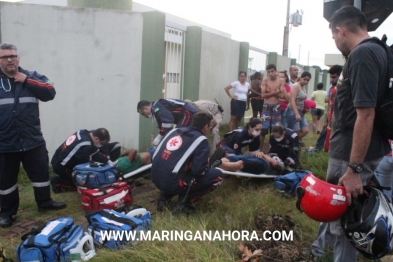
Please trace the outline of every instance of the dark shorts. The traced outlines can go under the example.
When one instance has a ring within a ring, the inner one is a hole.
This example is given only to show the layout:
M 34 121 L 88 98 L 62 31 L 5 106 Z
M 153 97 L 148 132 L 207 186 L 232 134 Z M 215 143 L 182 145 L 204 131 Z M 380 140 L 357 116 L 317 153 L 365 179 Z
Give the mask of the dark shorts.
M 258 97 L 251 97 L 250 101 L 251 101 L 252 110 L 255 111 L 256 111 L 260 113 L 262 112 L 262 108 L 263 106 L 264 100 L 262 100 Z
M 227 159 L 231 162 L 236 162 L 240 160 L 244 161 L 243 162 L 243 168 L 241 171 L 248 173 L 257 174 L 265 174 L 269 172 L 270 170 L 270 165 L 266 159 L 262 158 L 255 157 L 250 155 L 235 155 L 231 156 L 227 156 Z
M 315 114 L 315 116 L 319 116 L 319 117 L 323 116 L 324 112 L 324 110 L 322 109 L 313 108 L 311 109 L 311 113 L 314 117 Z
M 245 113 L 246 105 L 246 101 L 242 101 L 233 99 L 231 101 L 230 107 L 231 105 L 231 116 L 236 116 L 243 117 Z

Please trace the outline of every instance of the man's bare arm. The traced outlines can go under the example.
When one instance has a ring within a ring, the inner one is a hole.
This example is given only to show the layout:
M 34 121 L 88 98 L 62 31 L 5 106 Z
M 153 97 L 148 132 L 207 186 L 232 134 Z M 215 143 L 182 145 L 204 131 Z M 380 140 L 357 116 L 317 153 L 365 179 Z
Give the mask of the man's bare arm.
M 286 91 L 285 86 L 285 82 L 282 78 L 280 81 L 280 89 L 279 87 L 280 93 L 280 98 L 282 99 L 286 99 L 284 100 L 289 101 L 289 95 Z
M 350 158 L 349 163 L 363 163 L 365 158 L 366 153 L 369 147 L 370 142 L 373 129 L 375 114 L 375 108 L 356 108 L 357 117 L 354 125 L 352 146 Z M 351 203 L 351 197 L 356 198 L 363 193 L 363 187 L 360 175 L 355 173 L 351 168 L 347 168 L 346 173 L 341 177 L 339 181 L 339 185 L 344 185 L 346 189 L 346 192 L 349 206 Z
M 274 92 L 268 93 L 267 90 L 267 80 L 266 78 L 266 82 L 265 79 L 264 79 L 262 83 L 262 98 L 269 98 L 275 96 L 277 96 L 281 91 L 279 90 Z

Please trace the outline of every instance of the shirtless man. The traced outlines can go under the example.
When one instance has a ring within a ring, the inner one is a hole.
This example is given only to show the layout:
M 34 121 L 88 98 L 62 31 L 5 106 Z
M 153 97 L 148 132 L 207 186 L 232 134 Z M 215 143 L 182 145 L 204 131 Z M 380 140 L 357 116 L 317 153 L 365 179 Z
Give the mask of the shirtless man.
M 262 130 L 260 140 L 260 150 L 263 150 L 265 135 L 269 133 L 269 129 L 277 123 L 281 123 L 280 98 L 286 99 L 288 102 L 289 98 L 289 94 L 285 91 L 285 80 L 278 77 L 278 76 L 275 64 L 270 64 L 266 67 L 269 77 L 263 79 L 262 84 L 262 91 L 261 95 L 264 100 L 261 121 L 262 119 Z

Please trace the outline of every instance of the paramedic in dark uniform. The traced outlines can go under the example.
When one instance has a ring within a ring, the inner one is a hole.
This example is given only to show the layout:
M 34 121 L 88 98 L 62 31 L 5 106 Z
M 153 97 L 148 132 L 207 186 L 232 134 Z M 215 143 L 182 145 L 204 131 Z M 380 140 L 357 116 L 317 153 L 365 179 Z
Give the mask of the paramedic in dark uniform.
M 157 205 L 157 210 L 160 211 L 169 203 L 172 197 L 178 195 L 178 202 L 173 211 L 175 213 L 184 213 L 188 214 L 194 211 L 192 204 L 204 195 L 215 189 L 221 184 L 223 176 L 222 172 L 217 169 L 211 169 L 208 162 L 209 158 L 210 148 L 206 135 L 211 131 L 212 116 L 205 112 L 200 112 L 193 115 L 192 123 L 190 127 L 177 128 L 172 130 L 168 134 L 158 146 L 153 156 L 151 172 L 151 177 L 153 182 L 160 191 L 160 196 Z M 193 183 L 190 180 L 195 179 Z M 218 159 L 210 159 L 213 161 Z
M 258 118 L 250 118 L 249 122 L 246 126 L 242 128 L 236 129 L 226 134 L 222 140 L 216 145 L 217 148 L 222 147 L 225 149 L 228 155 L 242 155 L 242 147 L 248 146 L 250 154 L 254 155 L 260 152 L 259 147 L 260 149 L 260 135 L 262 128 L 262 121 Z
M 272 156 L 277 156 L 283 160 L 285 167 L 297 168 L 299 165 L 298 155 L 299 153 L 298 148 L 299 150 L 299 139 L 296 133 L 288 128 L 284 128 L 281 124 L 277 124 L 272 127 L 272 133 L 269 140 L 269 144 L 270 148 L 269 155 Z
M 54 202 L 50 195 L 50 189 L 48 159 L 46 144 L 41 131 L 39 112 L 39 100 L 46 102 L 54 99 L 56 93 L 54 88 L 48 78 L 34 71 L 28 71 L 19 67 L 19 63 L 20 59 L 17 53 L 17 49 L 15 45 L 6 43 L 0 44 L 0 123 L 0 201 L 1 205 L 0 218 L 0 227 L 8 227 L 12 225 L 14 221 L 13 216 L 17 214 L 19 203 L 19 197 L 17 180 L 21 162 L 33 186 L 35 199 L 39 210 L 52 210 L 65 208 L 67 204 L 60 202 Z
M 69 191 L 75 191 L 76 188 L 73 182 L 72 175 L 73 169 L 76 165 L 92 161 L 103 163 L 110 163 L 114 165 L 113 161 L 120 157 L 121 146 L 118 142 L 109 143 L 110 139 L 110 135 L 108 130 L 104 128 L 97 128 L 99 129 L 89 131 L 87 130 L 79 130 L 62 143 L 53 156 L 51 162 L 54 171 L 59 177 L 51 177 L 51 183 L 53 192 L 58 193 Z
M 140 101 L 137 106 L 137 112 L 143 116 L 149 118 L 154 117 L 157 121 L 159 129 L 159 133 L 153 142 L 153 145 L 157 146 L 165 135 L 173 128 L 175 124 L 177 128 L 183 127 L 187 127 L 191 125 L 192 118 L 194 114 L 198 112 L 198 109 L 186 102 L 182 100 L 174 99 L 160 99 L 154 102 L 150 102 L 145 100 Z

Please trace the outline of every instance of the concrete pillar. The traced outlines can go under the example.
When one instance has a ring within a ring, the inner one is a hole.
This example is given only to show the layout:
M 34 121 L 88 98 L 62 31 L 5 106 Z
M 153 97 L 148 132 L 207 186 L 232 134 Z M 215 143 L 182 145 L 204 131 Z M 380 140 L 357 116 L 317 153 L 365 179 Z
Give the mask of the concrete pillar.
M 184 80 L 183 95 L 183 99 L 188 99 L 192 101 L 195 101 L 199 99 L 200 74 L 201 60 L 202 32 L 202 28 L 197 26 L 188 26 L 187 29 L 185 42 L 184 63 Z
M 269 64 L 273 64 L 277 66 L 278 58 L 278 54 L 275 52 L 270 52 L 268 56 L 267 66 Z
M 317 85 L 319 82 L 319 75 L 321 71 L 321 68 L 318 66 L 314 66 L 315 68 L 315 72 L 314 83 L 315 83 L 314 87 L 314 91 L 317 90 Z
M 249 43 L 247 42 L 240 42 L 239 53 L 239 72 L 242 71 L 247 72 L 248 67 L 249 49 Z
M 322 69 L 323 75 L 323 82 L 322 82 L 324 86 L 324 90 L 328 90 L 328 86 L 330 85 L 329 76 L 328 70 L 324 69 L 323 71 Z
M 81 7 L 89 8 L 110 9 L 119 10 L 132 11 L 132 0 L 68 0 L 67 3 L 68 6 Z
M 141 95 L 140 100 L 154 101 L 162 98 L 163 77 L 165 62 L 165 14 L 160 12 L 155 11 L 153 12 L 149 12 L 143 13 L 142 57 L 141 72 Z M 139 139 L 139 149 L 144 150 L 150 147 L 151 138 L 152 132 L 154 136 L 158 134 L 157 123 L 152 123 L 151 119 L 145 119 L 144 117 L 140 117 L 139 122 L 140 122 Z M 132 113 L 137 113 L 136 105 L 135 108 Z

